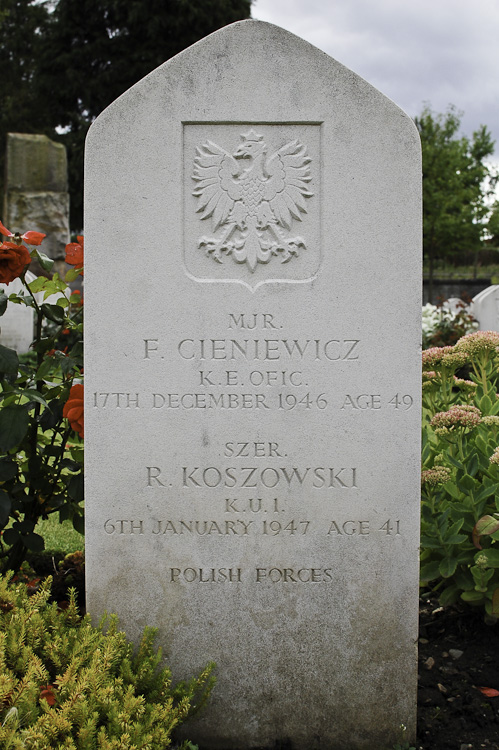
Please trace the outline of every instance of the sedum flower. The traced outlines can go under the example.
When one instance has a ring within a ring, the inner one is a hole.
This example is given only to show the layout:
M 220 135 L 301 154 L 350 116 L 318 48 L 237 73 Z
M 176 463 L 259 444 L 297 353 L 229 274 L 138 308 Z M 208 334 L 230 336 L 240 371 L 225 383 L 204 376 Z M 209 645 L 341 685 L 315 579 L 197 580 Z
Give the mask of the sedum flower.
M 438 373 L 432 370 L 430 371 L 423 371 L 422 375 L 423 381 L 424 382 L 432 381 L 437 379 L 440 375 Z
M 499 332 L 493 331 L 478 331 L 468 334 L 463 337 L 456 343 L 455 348 L 459 351 L 465 352 L 471 356 L 486 352 L 490 352 L 497 353 L 499 349 Z
M 437 434 L 444 434 L 449 431 L 461 427 L 467 429 L 471 429 L 478 425 L 481 421 L 481 413 L 479 409 L 473 406 L 459 404 L 451 407 L 448 411 L 436 413 L 429 424 L 436 429 Z
M 477 385 L 471 381 L 466 379 L 459 378 L 456 376 L 454 376 L 454 386 L 465 392 L 470 394 L 476 392 Z
M 491 415 L 487 415 L 482 417 L 482 424 L 484 424 L 487 426 L 499 427 L 499 416 Z
M 449 468 L 442 466 L 436 464 L 433 468 L 421 471 L 421 484 L 428 484 L 434 486 L 445 483 L 451 479 L 451 472 Z
M 499 464 L 499 445 L 494 451 L 492 455 L 489 460 L 490 460 L 490 463 Z
M 422 360 L 423 370 L 431 369 L 440 363 L 444 355 L 449 354 L 454 351 L 454 347 L 450 346 L 443 347 L 432 347 L 422 351 Z
M 475 564 L 479 569 L 484 569 L 488 568 L 489 564 L 488 558 L 484 555 L 480 555 L 476 558 L 475 563 Z

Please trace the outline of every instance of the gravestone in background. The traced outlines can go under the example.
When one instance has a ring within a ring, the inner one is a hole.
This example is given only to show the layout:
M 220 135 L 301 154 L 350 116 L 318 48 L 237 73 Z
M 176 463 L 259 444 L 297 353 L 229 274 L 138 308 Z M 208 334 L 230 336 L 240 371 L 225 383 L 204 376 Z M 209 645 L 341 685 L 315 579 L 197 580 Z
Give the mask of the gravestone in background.
M 164 64 L 115 101 L 94 123 L 88 136 L 86 162 L 86 544 L 88 607 L 96 619 L 104 610 L 117 612 L 126 631 L 136 639 L 145 624 L 156 626 L 175 679 L 186 678 L 214 659 L 219 682 L 205 711 L 184 733 L 205 748 L 380 749 L 400 741 L 403 723 L 409 740 L 415 733 L 418 581 L 421 288 L 420 245 L 420 162 L 418 134 L 410 118 L 365 81 L 309 44 L 275 26 L 249 20 L 222 29 Z
M 6 311 L 0 318 L 0 344 L 8 348 L 16 350 L 19 353 L 26 353 L 29 349 L 34 337 L 34 308 L 25 306 L 21 304 L 18 305 L 8 302 Z M 8 284 L 0 284 L 0 289 L 2 289 L 7 296 L 23 292 L 27 293 L 24 286 L 18 277 Z M 28 271 L 25 277 L 28 283 L 34 280 L 36 276 Z
M 479 323 L 479 330 L 490 330 L 499 331 L 499 285 L 491 285 L 477 294 L 473 299 L 470 307 L 470 311 Z
M 3 222 L 12 232 L 32 230 L 44 232 L 47 236 L 44 240 L 42 249 L 44 253 L 56 261 L 54 270 L 64 274 L 65 245 L 69 242 L 69 197 L 67 181 L 67 164 L 65 145 L 51 141 L 46 135 L 9 133 L 7 137 L 6 171 Z

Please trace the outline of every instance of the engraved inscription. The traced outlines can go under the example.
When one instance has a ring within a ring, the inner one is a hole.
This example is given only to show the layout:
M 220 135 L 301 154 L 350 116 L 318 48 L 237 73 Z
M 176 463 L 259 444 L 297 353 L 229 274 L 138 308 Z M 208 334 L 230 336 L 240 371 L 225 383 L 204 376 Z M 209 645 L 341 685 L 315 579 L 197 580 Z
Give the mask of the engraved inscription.
M 290 235 L 292 224 L 303 219 L 301 215 L 308 212 L 306 203 L 313 195 L 311 189 L 312 175 L 310 167 L 311 160 L 304 145 L 297 140 L 289 141 L 272 154 L 263 135 L 252 129 L 240 135 L 241 142 L 232 154 L 210 140 L 197 148 L 192 179 L 197 183 L 193 193 L 197 200 L 201 220 L 212 219 L 212 236 L 205 235 L 199 238 L 197 246 L 218 264 L 223 264 L 225 257 L 231 257 L 237 264 L 245 264 L 252 274 L 259 264 L 268 264 L 273 257 L 279 257 L 283 265 L 298 256 L 300 251 L 307 249 L 304 237 Z

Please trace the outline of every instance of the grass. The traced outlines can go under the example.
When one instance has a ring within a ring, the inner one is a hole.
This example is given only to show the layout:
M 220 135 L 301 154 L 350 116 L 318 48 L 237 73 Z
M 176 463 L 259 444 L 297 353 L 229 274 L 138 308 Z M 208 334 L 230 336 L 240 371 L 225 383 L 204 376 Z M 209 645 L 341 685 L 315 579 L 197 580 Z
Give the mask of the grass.
M 65 521 L 60 523 L 58 519 L 58 514 L 55 513 L 49 516 L 47 520 L 40 520 L 36 528 L 36 533 L 40 534 L 45 539 L 45 550 L 51 552 L 61 552 L 65 555 L 77 551 L 84 551 L 84 536 L 73 529 L 71 521 Z

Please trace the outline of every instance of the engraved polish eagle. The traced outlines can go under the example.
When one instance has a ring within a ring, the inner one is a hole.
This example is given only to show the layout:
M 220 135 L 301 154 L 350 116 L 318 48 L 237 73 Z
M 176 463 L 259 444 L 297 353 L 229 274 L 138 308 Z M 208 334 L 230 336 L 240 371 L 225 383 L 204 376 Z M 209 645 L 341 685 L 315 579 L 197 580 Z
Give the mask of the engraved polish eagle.
M 214 237 L 202 236 L 197 245 L 218 263 L 223 263 L 223 254 L 231 255 L 237 263 L 245 263 L 253 274 L 258 263 L 267 264 L 273 256 L 280 256 L 282 264 L 298 255 L 298 249 L 307 249 L 303 237 L 287 237 L 283 230 L 290 231 L 293 220 L 302 221 L 302 214 L 307 213 L 306 200 L 313 196 L 309 184 L 312 179 L 306 147 L 297 140 L 290 141 L 269 156 L 264 136 L 252 130 L 241 135 L 242 142 L 232 155 L 210 140 L 196 149 L 192 178 L 197 184 L 193 191 L 202 220 L 212 218 Z

